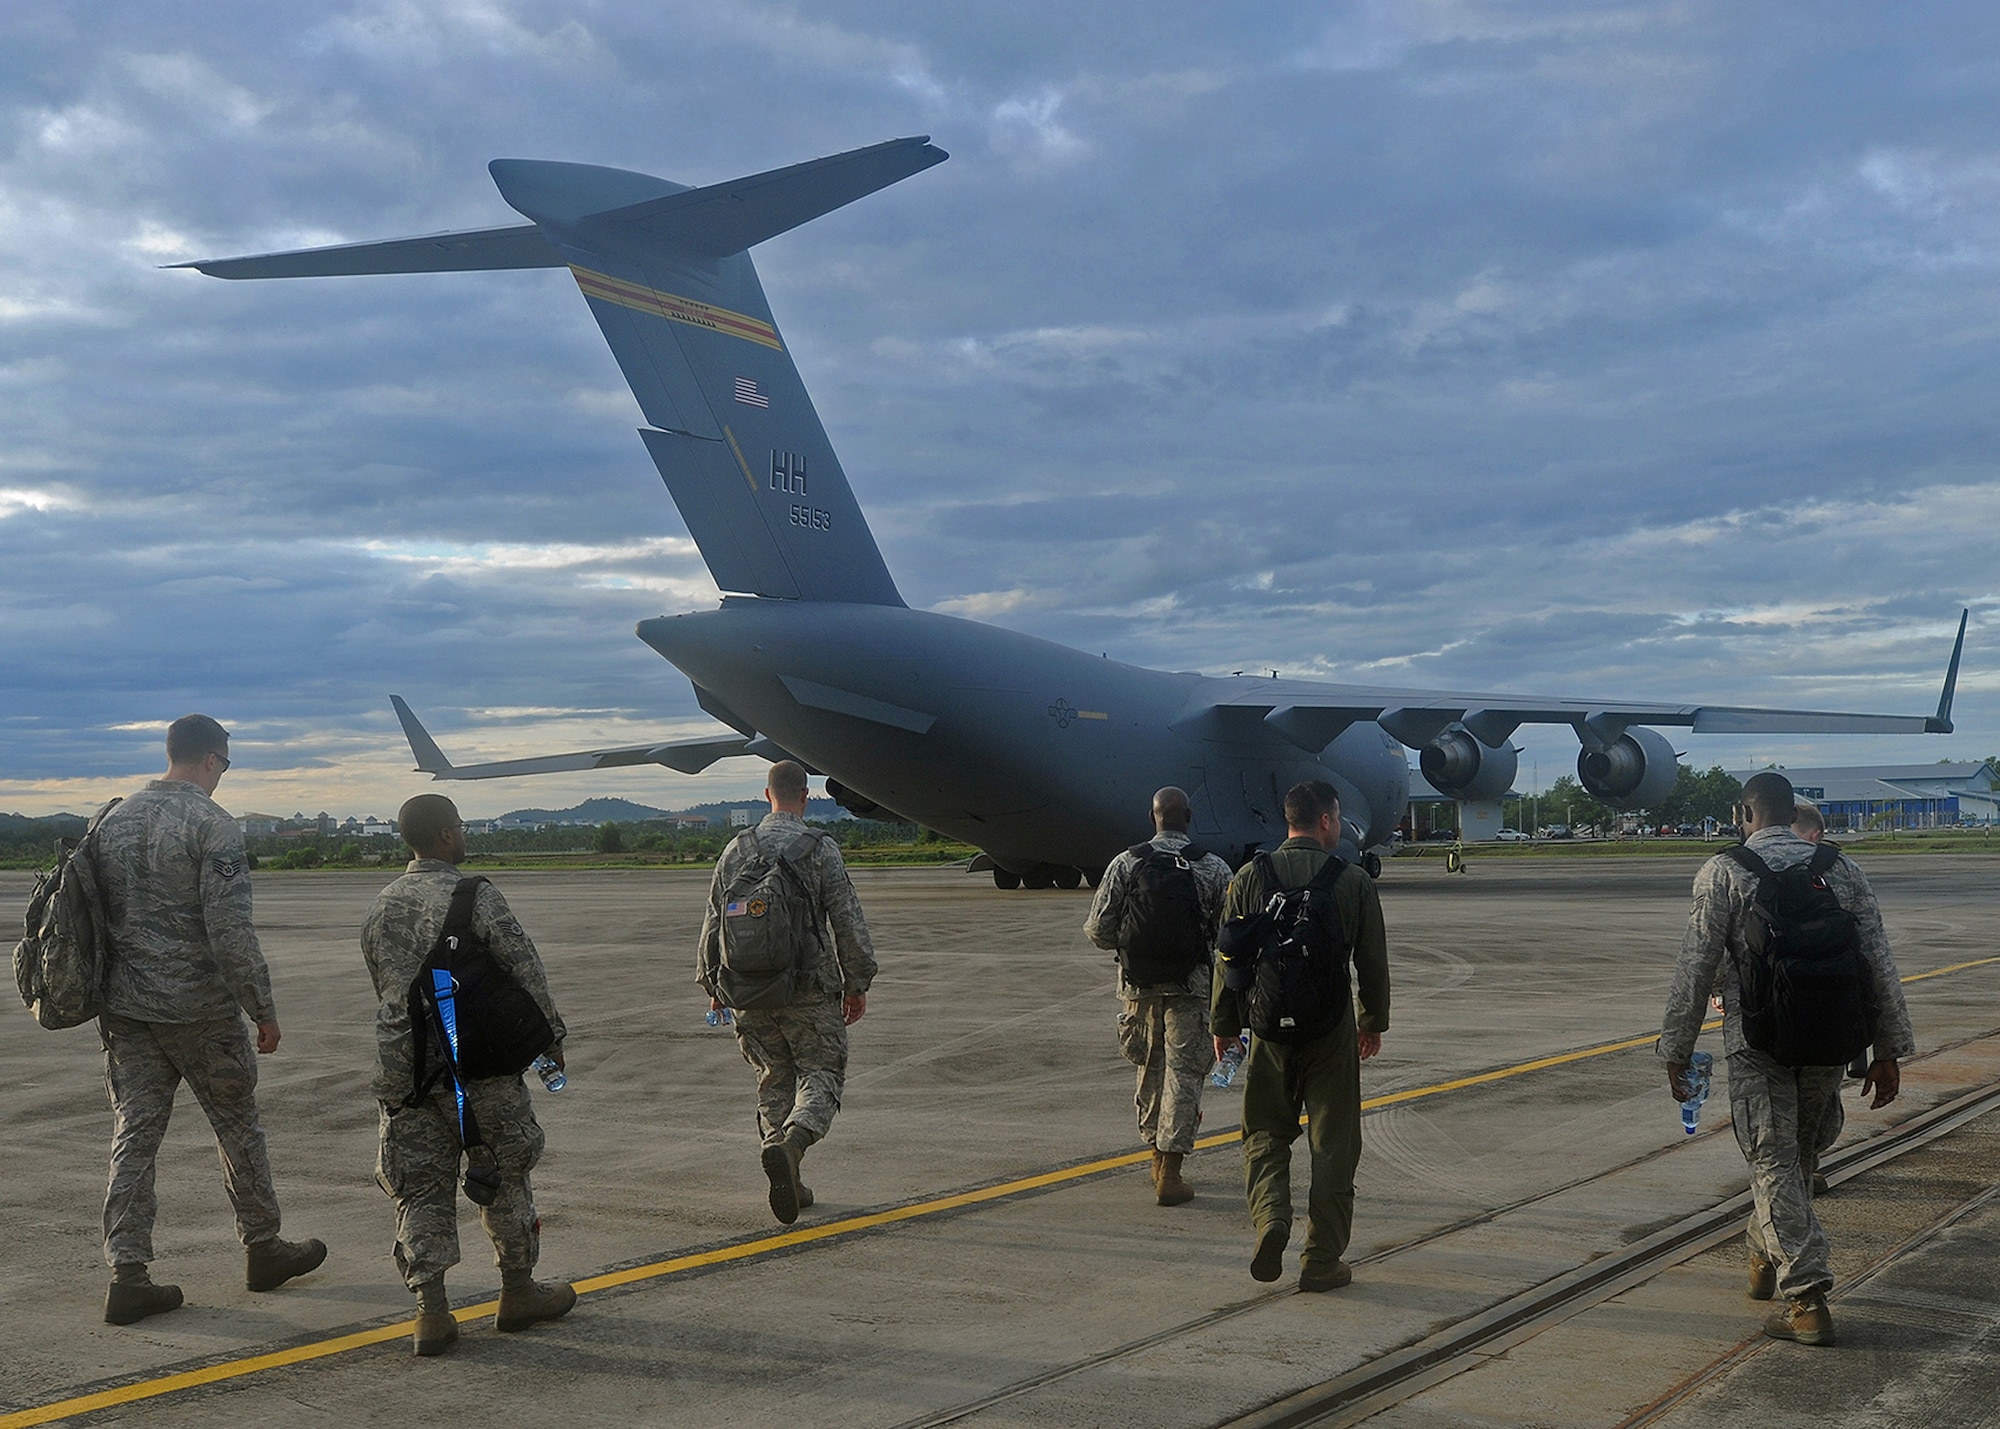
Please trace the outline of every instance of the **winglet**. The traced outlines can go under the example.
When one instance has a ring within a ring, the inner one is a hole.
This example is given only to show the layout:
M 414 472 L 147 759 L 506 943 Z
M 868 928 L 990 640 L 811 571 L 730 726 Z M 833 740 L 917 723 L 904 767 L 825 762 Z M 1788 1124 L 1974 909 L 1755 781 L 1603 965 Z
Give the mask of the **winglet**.
M 417 772 L 429 773 L 434 779 L 448 776 L 454 768 L 411 709 L 399 695 L 392 694 L 391 699 L 417 763 Z
M 1969 607 L 1962 611 L 1960 624 L 1941 693 L 1936 715 L 1926 722 L 1926 732 L 1948 734 L 1953 732 L 1951 712 L 1969 614 Z

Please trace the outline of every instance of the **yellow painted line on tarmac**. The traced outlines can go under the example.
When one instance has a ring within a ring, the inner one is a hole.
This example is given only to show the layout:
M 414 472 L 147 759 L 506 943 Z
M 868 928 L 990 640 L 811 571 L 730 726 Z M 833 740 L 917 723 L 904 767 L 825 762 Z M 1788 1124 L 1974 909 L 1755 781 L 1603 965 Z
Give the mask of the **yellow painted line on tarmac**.
M 1901 977 L 1901 982 L 1905 984 L 1915 983 L 1952 973 L 2000 963 L 2000 956 L 1993 956 L 1960 963 L 1918 974 Z
M 1150 1151 L 1115 1155 L 1016 1180 L 576 1280 L 574 1286 L 581 1296 L 746 1260 L 1047 1189 L 1150 1161 Z M 412 1324 L 406 1320 L 287 1348 L 119 1386 L 0 1416 L 0 1429 L 21 1429 L 313 1361 L 407 1338 Z M 1650 1033 L 1540 1058 L 1483 1073 L 1363 1099 L 1364 1111 L 1454 1092 L 1652 1044 L 1657 1035 Z M 1997 955 L 1902 978 L 1907 984 L 2000 962 Z M 454 1309 L 453 1314 L 463 1325 L 496 1313 L 497 1300 Z M 1210 1149 L 1240 1141 L 1240 1129 L 1197 1138 L 1196 1149 Z M 1721 1027 L 1720 1018 L 1703 1023 L 1704 1032 Z

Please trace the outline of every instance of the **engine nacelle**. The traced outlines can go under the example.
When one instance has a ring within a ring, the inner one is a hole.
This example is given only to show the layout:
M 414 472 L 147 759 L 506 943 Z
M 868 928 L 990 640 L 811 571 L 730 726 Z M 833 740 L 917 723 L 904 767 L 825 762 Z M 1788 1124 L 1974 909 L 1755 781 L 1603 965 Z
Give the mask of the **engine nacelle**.
M 1619 810 L 1648 809 L 1656 807 L 1674 788 L 1679 758 L 1666 738 L 1650 728 L 1632 727 L 1614 742 L 1599 749 L 1584 748 L 1579 755 L 1577 766 L 1579 782 L 1592 796 Z
M 1441 793 L 1460 801 L 1482 801 L 1500 799 L 1509 791 L 1517 772 L 1517 755 L 1510 743 L 1497 747 L 1486 745 L 1462 727 L 1454 725 L 1420 750 L 1419 766 L 1424 777 Z

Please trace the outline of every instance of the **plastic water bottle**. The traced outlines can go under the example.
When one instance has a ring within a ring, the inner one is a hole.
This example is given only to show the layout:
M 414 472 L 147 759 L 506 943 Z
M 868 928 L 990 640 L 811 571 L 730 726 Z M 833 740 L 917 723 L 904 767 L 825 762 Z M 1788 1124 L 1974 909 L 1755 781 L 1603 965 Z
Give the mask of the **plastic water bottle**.
M 705 1012 L 705 1024 L 710 1027 L 729 1026 L 733 1024 L 733 1016 L 731 1011 L 728 1007 L 716 1008 L 712 1007 Z
M 1692 1135 L 1697 1131 L 1701 1110 L 1711 1091 L 1713 1058 L 1710 1053 L 1697 1051 L 1692 1054 L 1684 1081 L 1692 1086 L 1692 1094 L 1681 1102 L 1682 1120 L 1685 1134 Z
M 552 1058 L 545 1054 L 536 1058 L 532 1065 L 547 1090 L 552 1093 L 562 1091 L 567 1083 L 566 1073 Z
M 1234 1043 L 1227 1047 L 1211 1073 L 1210 1081 L 1213 1086 L 1223 1088 L 1231 1086 L 1248 1053 L 1249 1034 L 1242 1031 Z

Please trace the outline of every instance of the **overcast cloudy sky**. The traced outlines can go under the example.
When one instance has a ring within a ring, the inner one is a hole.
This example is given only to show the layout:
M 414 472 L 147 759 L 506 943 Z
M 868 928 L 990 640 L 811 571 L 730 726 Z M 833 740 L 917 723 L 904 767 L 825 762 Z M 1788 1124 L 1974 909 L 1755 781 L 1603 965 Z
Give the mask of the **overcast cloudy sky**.
M 568 274 L 539 272 L 228 284 L 157 266 L 186 259 L 517 221 L 484 172 L 494 156 L 576 159 L 706 183 L 906 134 L 930 133 L 951 161 L 756 250 L 771 303 L 906 598 L 1146 664 L 1451 687 L 1920 712 L 1933 702 L 1959 607 L 1973 608 L 1956 736 L 1944 740 L 1679 738 L 1699 765 L 1965 759 L 2000 751 L 1995 452 L 2000 333 L 2000 13 L 1989 4 L 1690 3 L 996 4 L 352 0 L 346 3 L 18 0 L 0 22 L 0 810 L 80 809 L 158 770 L 164 721 L 202 708 L 237 731 L 227 806 L 386 814 L 419 788 L 386 696 L 406 695 L 456 758 L 492 758 L 711 730 L 682 677 L 632 637 L 636 619 L 709 604 L 716 593 L 634 430 L 641 420 Z M 696 780 L 657 770 L 459 787 L 475 814 L 610 793 L 668 806 L 761 788 L 761 763 L 734 761 Z M 1523 785 L 1570 768 L 1574 739 L 1524 731 Z

